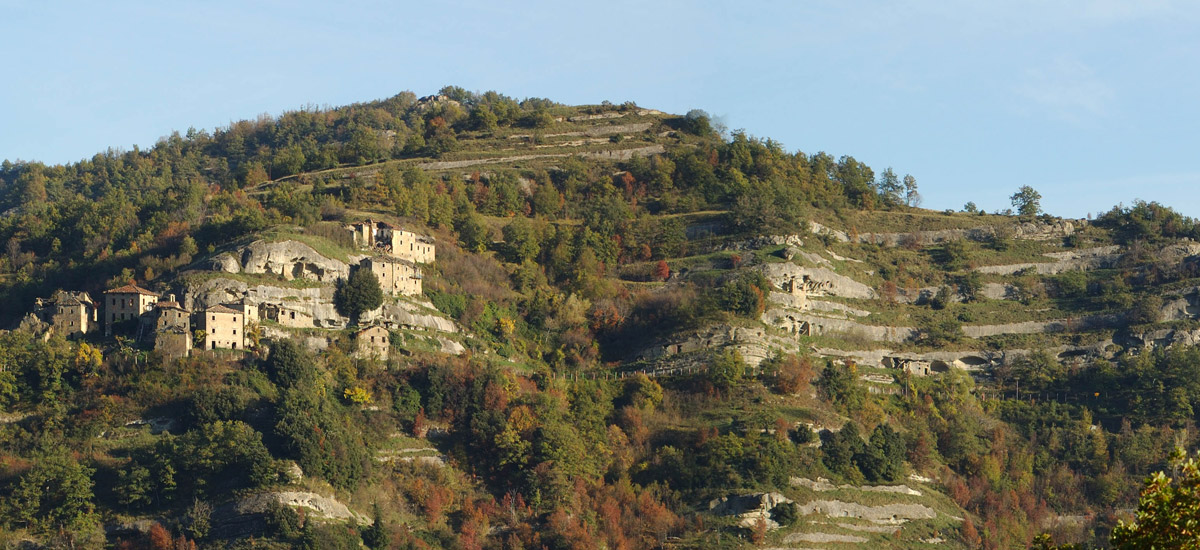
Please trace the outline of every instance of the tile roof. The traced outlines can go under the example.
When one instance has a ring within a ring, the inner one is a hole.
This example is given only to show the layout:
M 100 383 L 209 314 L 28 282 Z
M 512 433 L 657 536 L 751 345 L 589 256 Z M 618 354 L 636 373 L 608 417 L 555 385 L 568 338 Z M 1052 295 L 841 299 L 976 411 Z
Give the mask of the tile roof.
M 209 313 L 237 314 L 242 314 L 243 312 L 228 307 L 224 305 L 219 304 L 204 310 Z
M 367 259 L 375 263 L 394 263 L 407 265 L 415 268 L 416 264 L 413 262 L 393 256 L 385 255 L 379 255 Z
M 133 284 L 123 286 L 105 291 L 105 294 L 139 294 L 155 296 L 161 296 L 161 294 L 136 286 L 138 285 Z

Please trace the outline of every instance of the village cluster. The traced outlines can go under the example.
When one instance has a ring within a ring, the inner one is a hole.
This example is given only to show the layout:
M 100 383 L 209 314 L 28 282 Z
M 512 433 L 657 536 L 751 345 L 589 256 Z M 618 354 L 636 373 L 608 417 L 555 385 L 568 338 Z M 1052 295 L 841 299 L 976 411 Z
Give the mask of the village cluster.
M 53 333 L 72 338 L 103 331 L 104 337 L 126 336 L 151 346 L 165 358 L 187 357 L 196 345 L 205 350 L 245 350 L 250 341 L 247 337 L 247 329 L 263 320 L 294 328 L 311 328 L 315 326 L 312 314 L 301 308 L 281 303 L 256 303 L 244 298 L 235 303 L 221 303 L 189 310 L 171 294 L 161 294 L 132 283 L 105 291 L 103 300 L 96 302 L 86 292 L 58 291 L 49 299 L 37 298 L 32 316 L 48 326 L 47 335 Z M 432 264 L 436 258 L 433 240 L 385 222 L 368 220 L 347 225 L 357 246 L 374 254 L 359 262 L 359 269 L 367 269 L 375 275 L 384 293 L 394 296 L 419 296 L 422 292 L 422 273 L 419 264 Z M 383 326 L 374 323 L 355 332 L 360 353 L 386 357 L 390 346 L 390 331 Z

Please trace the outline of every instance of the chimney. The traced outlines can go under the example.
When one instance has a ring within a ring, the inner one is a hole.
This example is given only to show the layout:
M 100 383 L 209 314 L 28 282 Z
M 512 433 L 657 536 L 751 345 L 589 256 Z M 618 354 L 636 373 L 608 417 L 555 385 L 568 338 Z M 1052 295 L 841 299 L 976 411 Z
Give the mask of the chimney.
M 169 302 L 175 302 L 175 295 L 173 294 L 167 294 L 166 297 L 166 301 Z

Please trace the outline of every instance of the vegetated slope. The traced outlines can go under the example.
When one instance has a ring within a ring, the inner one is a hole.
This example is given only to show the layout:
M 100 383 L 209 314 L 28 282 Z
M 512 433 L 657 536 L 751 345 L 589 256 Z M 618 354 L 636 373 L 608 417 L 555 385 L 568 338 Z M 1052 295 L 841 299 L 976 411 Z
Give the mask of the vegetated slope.
M 261 345 L 247 353 L 164 360 L 123 340 L 43 341 L 24 329 L 0 335 L 0 402 L 5 412 L 0 490 L 8 497 L 2 537 L 152 545 L 164 536 L 183 537 L 207 548 L 252 536 L 259 544 L 352 547 L 576 548 L 737 547 L 755 539 L 781 546 L 879 543 L 894 547 L 1010 547 L 1050 530 L 1061 540 L 1103 541 L 1118 512 L 1133 505 L 1139 477 L 1162 466 L 1173 444 L 1195 445 L 1185 427 L 1194 419 L 1196 304 L 1195 223 L 1155 204 L 1115 210 L 1096 222 L 919 210 L 916 183 L 845 157 L 787 152 L 772 140 L 718 134 L 701 111 L 680 118 L 628 104 L 575 107 L 451 89 L 419 101 L 411 94 L 330 110 L 304 111 L 165 138 L 150 151 L 110 151 L 67 167 L 5 162 L 0 169 L 0 238 L 6 243 L 0 317 L 12 326 L 55 289 L 98 291 L 131 281 L 203 304 L 253 289 L 306 303 L 320 327 L 298 331 L 263 324 Z M 328 310 L 328 278 L 358 254 L 342 225 L 367 218 L 396 222 L 435 237 L 439 257 L 425 269 L 424 296 L 385 305 L 426 324 L 394 332 L 387 361 L 361 358 L 340 314 Z M 274 244 L 305 249 L 310 278 L 287 280 L 246 263 L 245 250 Z

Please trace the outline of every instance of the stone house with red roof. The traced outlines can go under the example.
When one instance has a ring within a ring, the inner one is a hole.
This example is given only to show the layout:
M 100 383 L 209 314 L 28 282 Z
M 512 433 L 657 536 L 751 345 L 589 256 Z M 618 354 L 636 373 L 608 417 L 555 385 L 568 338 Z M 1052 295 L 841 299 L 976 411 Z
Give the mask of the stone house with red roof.
M 115 326 L 125 325 L 128 321 L 130 326 L 136 327 L 142 315 L 151 311 L 160 298 L 160 294 L 138 286 L 131 284 L 105 291 L 104 296 L 104 324 L 106 336 L 112 336 Z

